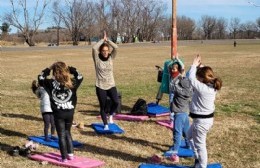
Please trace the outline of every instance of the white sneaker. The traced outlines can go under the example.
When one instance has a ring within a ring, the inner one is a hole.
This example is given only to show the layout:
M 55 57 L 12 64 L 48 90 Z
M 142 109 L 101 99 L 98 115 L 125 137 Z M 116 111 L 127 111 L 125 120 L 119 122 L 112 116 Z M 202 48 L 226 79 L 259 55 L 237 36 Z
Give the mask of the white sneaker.
M 109 129 L 108 125 L 105 125 L 104 128 L 104 130 L 109 130 Z
M 109 123 L 112 124 L 114 123 L 113 119 L 113 115 L 110 115 L 109 118 Z

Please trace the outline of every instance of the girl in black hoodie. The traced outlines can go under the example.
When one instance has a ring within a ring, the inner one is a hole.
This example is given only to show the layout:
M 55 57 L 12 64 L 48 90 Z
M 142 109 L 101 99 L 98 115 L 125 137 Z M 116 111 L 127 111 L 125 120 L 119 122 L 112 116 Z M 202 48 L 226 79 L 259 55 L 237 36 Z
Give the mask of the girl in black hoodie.
M 81 83 L 83 79 L 82 75 L 77 72 L 76 68 L 67 66 L 64 62 L 56 62 L 49 68 L 45 68 L 42 72 L 38 77 L 39 84 L 46 90 L 50 97 L 51 107 L 53 111 L 56 129 L 59 139 L 59 144 L 61 155 L 61 162 L 67 162 L 67 159 L 73 159 L 73 147 L 71 133 L 71 128 L 73 120 L 74 111 L 76 106 L 77 101 L 77 97 L 76 92 Z M 50 75 L 51 69 L 53 77 L 50 79 L 45 78 Z M 72 74 L 75 78 L 70 78 Z

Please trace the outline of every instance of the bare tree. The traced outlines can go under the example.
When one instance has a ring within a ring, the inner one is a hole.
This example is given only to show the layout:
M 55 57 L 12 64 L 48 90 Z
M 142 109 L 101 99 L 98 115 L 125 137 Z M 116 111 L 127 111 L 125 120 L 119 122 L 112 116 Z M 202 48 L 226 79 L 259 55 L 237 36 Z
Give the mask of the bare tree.
M 165 41 L 166 40 L 170 40 L 171 36 L 172 28 L 171 24 L 172 26 L 172 21 L 171 17 L 166 17 L 164 18 L 160 21 L 159 28 L 161 31 L 163 35 Z
M 205 15 L 203 17 L 202 15 L 201 22 L 201 26 L 204 33 L 205 40 L 206 39 L 211 39 L 212 37 L 212 35 L 216 28 L 216 18 L 211 16 Z
M 256 23 L 259 29 L 260 29 L 260 16 L 258 19 L 257 17 Z
M 109 0 L 108 2 L 110 9 L 110 13 L 108 13 L 110 20 L 108 23 L 110 30 L 109 32 L 111 37 L 114 42 L 118 41 L 117 40 L 118 35 L 121 35 L 118 37 L 121 37 L 125 31 L 124 32 L 123 21 L 123 8 L 124 8 L 120 0 Z
M 1 29 L 2 33 L 0 37 L 0 39 L 5 39 L 8 34 L 8 32 L 10 32 L 11 31 L 10 26 L 8 23 L 4 22 L 3 22 L 1 27 L 0 25 L 0 31 Z
M 59 4 L 60 6 L 59 2 L 61 1 L 54 1 L 52 6 L 53 10 L 52 11 L 53 17 L 53 21 L 55 25 L 55 27 L 57 30 L 57 38 L 56 42 L 59 47 L 60 39 L 60 33 L 62 18 L 61 14 L 63 13 L 60 11 L 60 7 Z
M 96 12 L 97 24 L 99 31 L 99 36 L 101 37 L 104 30 L 109 34 L 111 33 L 110 31 L 109 24 L 110 20 L 109 22 L 109 16 L 110 10 L 107 10 L 107 9 L 109 6 L 108 0 L 98 0 L 100 1 L 96 3 Z
M 231 18 L 229 26 L 230 31 L 233 36 L 233 39 L 236 39 L 236 36 L 239 30 L 240 24 L 240 19 L 238 18 Z
M 25 41 L 29 46 L 35 46 L 34 37 L 37 32 L 39 28 L 39 27 L 42 23 L 46 8 L 50 1 L 51 0 L 40 0 L 42 1 L 36 0 L 34 1 L 35 5 L 33 9 L 29 9 L 28 7 L 27 0 L 9 0 L 11 4 L 12 8 L 12 12 L 6 14 L 5 16 L 5 20 L 11 25 L 17 28 L 20 32 Z M 22 11 L 19 10 L 21 7 Z
M 182 17 L 177 17 L 177 23 L 178 27 L 177 31 L 178 35 L 178 39 L 187 40 L 191 40 L 192 38 L 193 33 L 196 27 L 195 21 L 190 18 L 185 16 L 180 16 Z
M 65 3 L 65 5 L 61 7 L 60 11 L 62 11 L 60 14 L 63 23 L 68 30 L 71 36 L 73 43 L 73 45 L 78 45 L 79 40 L 84 28 L 85 28 L 87 22 L 91 12 L 92 3 L 90 1 L 82 0 L 66 0 Z
M 123 10 L 122 12 L 123 16 L 122 18 L 123 22 L 122 26 L 124 27 L 127 41 L 130 42 L 131 42 L 137 31 L 138 27 L 136 23 L 140 13 L 140 5 L 138 3 L 140 2 L 137 0 L 121 0 L 121 2 L 123 6 Z
M 140 30 L 137 35 L 141 40 L 144 39 L 148 41 L 153 40 L 155 40 L 155 38 L 158 38 L 162 32 L 159 29 L 160 25 L 159 25 L 161 20 L 163 19 L 163 3 L 160 3 L 160 1 L 150 0 L 141 0 L 140 9 L 140 16 L 137 16 L 139 22 L 137 23 Z
M 243 34 L 242 38 L 247 38 L 247 39 L 251 38 L 255 38 L 257 33 L 257 25 L 253 22 L 246 22 L 248 23 L 241 24 L 240 29 L 241 33 Z
M 258 30 L 258 38 L 260 38 L 260 17 L 256 19 L 256 23 Z
M 228 24 L 226 19 L 224 18 L 219 18 L 218 20 L 217 18 L 216 24 L 216 28 L 215 35 L 217 39 L 224 39 L 226 36 L 226 28 Z

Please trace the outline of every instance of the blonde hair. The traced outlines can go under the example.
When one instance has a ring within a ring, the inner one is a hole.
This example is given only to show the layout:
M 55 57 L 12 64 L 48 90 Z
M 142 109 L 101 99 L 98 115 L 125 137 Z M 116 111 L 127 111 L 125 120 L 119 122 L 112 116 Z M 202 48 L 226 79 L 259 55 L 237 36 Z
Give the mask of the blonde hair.
M 222 80 L 218 77 L 216 77 L 211 67 L 207 66 L 203 66 L 205 67 L 202 67 L 198 69 L 196 74 L 198 78 L 199 81 L 206 84 L 212 84 L 214 89 L 219 90 L 221 89 L 222 85 Z
M 53 71 L 53 75 L 58 82 L 66 87 L 70 89 L 74 87 L 73 86 L 70 74 L 69 67 L 63 62 L 57 62 L 53 64 L 51 68 Z

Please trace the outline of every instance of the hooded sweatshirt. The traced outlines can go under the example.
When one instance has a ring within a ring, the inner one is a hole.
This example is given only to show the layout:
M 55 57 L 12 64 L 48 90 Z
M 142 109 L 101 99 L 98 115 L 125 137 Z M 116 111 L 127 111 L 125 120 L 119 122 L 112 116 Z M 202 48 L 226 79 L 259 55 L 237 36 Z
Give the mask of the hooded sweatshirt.
M 192 87 L 190 81 L 186 78 L 179 75 L 177 78 L 173 87 L 174 87 L 174 96 L 172 106 L 172 111 L 176 113 L 185 112 L 189 112 L 189 107 L 191 99 L 192 93 Z
M 50 75 L 50 69 L 48 68 L 44 69 L 40 75 L 38 77 L 39 84 L 44 87 L 50 97 L 51 107 L 53 111 L 55 116 L 60 116 L 64 115 L 64 112 L 69 113 L 74 113 L 77 101 L 77 97 L 76 92 L 81 83 L 83 79 L 82 75 L 77 72 L 76 68 L 72 67 L 69 67 L 70 73 L 74 75 L 73 82 L 73 88 L 69 89 L 62 85 L 57 81 L 54 79 L 47 79 L 46 77 Z
M 203 83 L 198 80 L 197 81 L 196 75 L 197 67 L 194 65 L 192 65 L 188 73 L 189 75 L 188 77 L 191 82 L 191 84 L 193 88 L 194 93 L 192 97 L 192 101 L 190 109 L 191 110 L 190 115 L 193 118 L 210 118 L 214 116 L 215 104 L 214 106 L 215 97 L 217 92 L 213 87 L 212 85 Z

